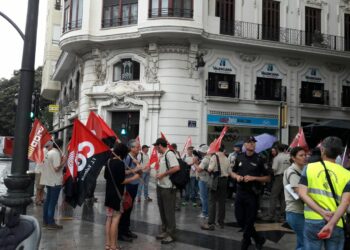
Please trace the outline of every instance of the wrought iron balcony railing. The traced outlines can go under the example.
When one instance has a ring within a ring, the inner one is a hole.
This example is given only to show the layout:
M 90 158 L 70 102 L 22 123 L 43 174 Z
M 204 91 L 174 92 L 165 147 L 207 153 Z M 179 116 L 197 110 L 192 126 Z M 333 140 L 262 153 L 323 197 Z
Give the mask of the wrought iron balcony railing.
M 161 17 L 178 17 L 189 18 L 193 18 L 193 9 L 175 8 L 154 8 L 149 10 L 149 16 L 150 18 Z
M 221 81 L 211 86 L 210 85 L 212 84 L 208 84 L 206 92 L 206 96 L 217 97 L 226 97 L 235 98 L 239 99 L 240 95 L 240 82 L 237 82 L 229 83 L 225 81 Z
M 82 19 L 80 19 L 78 20 L 69 22 L 64 24 L 63 29 L 63 33 L 70 31 L 75 30 L 81 29 L 82 25 Z
M 102 27 L 104 28 L 113 27 L 124 26 L 128 25 L 137 24 L 138 22 L 138 17 L 136 16 L 129 16 L 131 17 L 116 18 L 110 19 L 106 19 L 106 18 L 102 20 Z
M 223 34 L 230 35 L 241 38 L 259 40 L 267 40 L 274 41 L 287 44 L 303 46 L 310 46 L 323 48 L 333 50 L 346 51 L 350 51 L 350 39 L 345 39 L 344 37 L 338 36 L 333 35 L 323 34 L 318 31 L 312 32 L 307 32 L 300 30 L 293 29 L 280 27 L 280 28 L 273 27 L 260 24 L 246 22 L 240 21 L 228 21 L 222 20 L 220 23 L 220 33 Z
M 321 90 L 303 89 L 301 87 L 300 92 L 300 103 L 317 104 L 325 105 L 329 105 L 329 91 L 327 90 Z

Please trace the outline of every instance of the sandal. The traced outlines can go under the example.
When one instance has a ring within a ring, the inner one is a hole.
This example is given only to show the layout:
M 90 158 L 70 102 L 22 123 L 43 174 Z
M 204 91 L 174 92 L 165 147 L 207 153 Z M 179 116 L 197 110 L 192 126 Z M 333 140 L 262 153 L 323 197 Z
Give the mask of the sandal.
M 105 250 L 111 250 L 111 247 L 110 246 L 106 244 L 105 246 Z

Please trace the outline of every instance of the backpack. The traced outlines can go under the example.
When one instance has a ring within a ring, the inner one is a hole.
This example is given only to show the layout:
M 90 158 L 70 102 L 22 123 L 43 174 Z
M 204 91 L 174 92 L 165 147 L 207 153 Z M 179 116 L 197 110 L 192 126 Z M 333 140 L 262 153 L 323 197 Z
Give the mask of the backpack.
M 179 189 L 184 189 L 189 181 L 190 181 L 190 171 L 191 167 L 183 160 L 181 158 L 177 158 L 177 159 L 179 163 L 180 170 L 172 174 L 171 174 L 169 178 L 174 186 Z M 169 170 L 169 165 L 167 157 L 167 153 L 170 151 L 171 151 L 176 155 L 174 151 L 170 150 L 165 154 L 165 161 L 167 169 Z

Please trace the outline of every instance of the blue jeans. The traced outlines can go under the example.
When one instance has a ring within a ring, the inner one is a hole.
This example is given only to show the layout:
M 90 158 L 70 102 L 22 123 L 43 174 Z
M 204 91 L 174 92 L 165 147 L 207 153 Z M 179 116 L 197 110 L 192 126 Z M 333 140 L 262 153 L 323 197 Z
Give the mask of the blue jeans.
M 304 214 L 297 213 L 291 212 L 286 212 L 286 219 L 288 223 L 294 231 L 296 233 L 297 239 L 297 243 L 296 250 L 303 250 L 304 244 L 304 235 L 303 237 L 304 229 Z
M 325 226 L 326 222 L 322 220 L 305 220 L 304 231 L 304 250 L 311 250 L 322 249 L 323 244 L 325 248 L 325 250 L 342 250 L 344 246 L 344 232 L 342 228 L 336 227 L 334 228 L 333 233 L 330 239 L 322 240 L 318 239 L 317 235 L 324 226 Z
M 191 199 L 192 202 L 196 202 L 197 182 L 196 177 L 190 177 L 190 181 L 187 183 L 185 191 L 185 201 L 189 201 Z
M 138 184 L 137 197 L 139 197 L 140 198 L 142 194 L 142 189 L 144 189 L 144 197 L 147 198 L 149 197 L 148 188 L 150 177 L 150 172 L 144 172 L 141 177 L 143 181 L 143 184 L 140 180 L 139 186 Z
M 61 185 L 56 185 L 58 186 L 46 186 L 47 190 L 47 193 L 46 198 L 44 203 L 43 214 L 43 219 L 44 223 L 49 224 L 55 224 L 54 216 L 55 210 L 59 196 L 61 188 Z
M 202 207 L 202 214 L 206 216 L 207 218 L 208 214 L 208 190 L 207 183 L 203 181 L 199 180 L 198 184 L 199 188 L 200 196 Z

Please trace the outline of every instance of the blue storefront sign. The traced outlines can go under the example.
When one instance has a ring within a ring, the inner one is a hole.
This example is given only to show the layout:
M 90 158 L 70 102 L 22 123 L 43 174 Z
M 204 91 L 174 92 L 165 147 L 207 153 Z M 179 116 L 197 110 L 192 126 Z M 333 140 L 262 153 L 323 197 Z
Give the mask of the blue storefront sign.
M 263 127 L 278 128 L 278 119 L 276 118 L 260 118 L 256 117 L 236 116 L 232 116 L 226 115 L 228 116 L 218 115 L 208 114 L 207 119 L 208 123 L 211 124 L 233 125 L 244 126 L 259 127 Z

